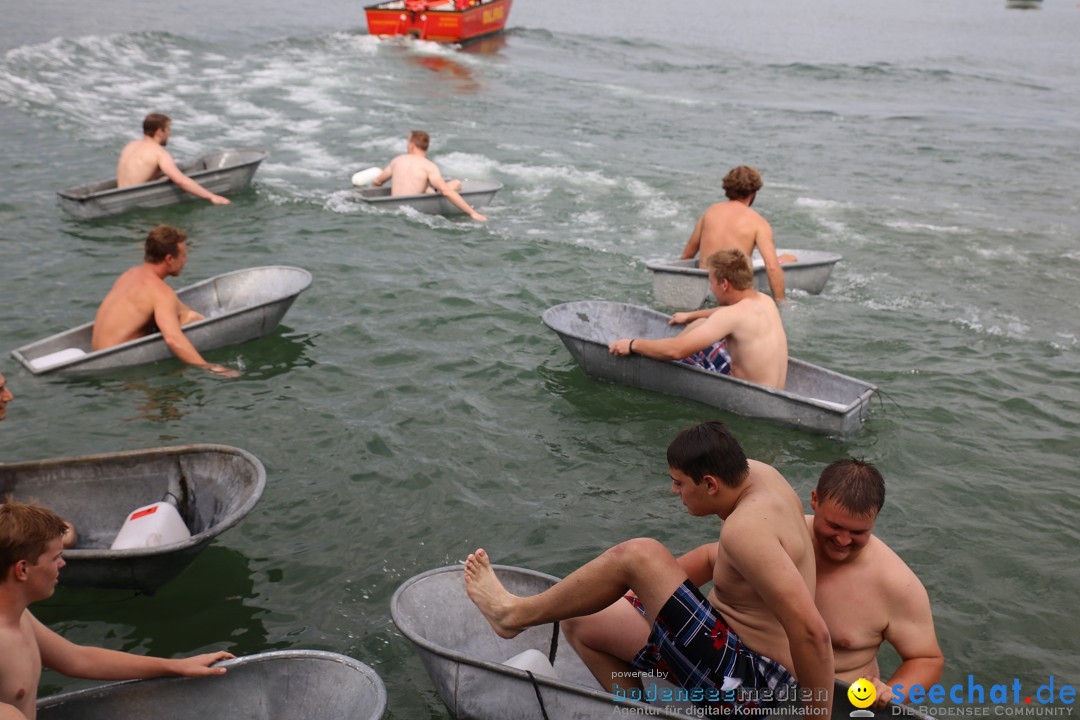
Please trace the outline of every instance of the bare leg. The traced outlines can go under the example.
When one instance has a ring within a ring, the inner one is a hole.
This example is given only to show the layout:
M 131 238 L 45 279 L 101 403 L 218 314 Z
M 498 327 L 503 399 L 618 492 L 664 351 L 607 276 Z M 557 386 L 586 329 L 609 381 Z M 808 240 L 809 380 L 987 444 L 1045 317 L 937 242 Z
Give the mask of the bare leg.
M 614 692 L 617 672 L 619 688 L 640 686 L 640 680 L 627 674 L 633 669 L 631 661 L 648 641 L 650 627 L 645 618 L 625 599 L 620 598 L 613 604 L 595 614 L 563 621 L 561 627 L 571 645 L 589 668 L 598 682 L 610 692 Z
M 447 186 L 452 190 L 456 192 L 460 192 L 462 187 L 462 182 L 456 178 L 451 180 L 447 181 Z
M 615 546 L 542 593 L 533 596 L 521 597 L 510 594 L 496 577 L 486 552 L 481 548 L 467 558 L 464 575 L 467 593 L 500 637 L 512 638 L 528 627 L 598 612 L 622 597 L 631 588 L 641 599 L 650 613 L 649 624 L 654 620 L 655 614 L 687 576 L 673 555 L 659 542 L 646 538 L 637 538 Z
M 778 262 L 781 264 L 789 263 L 798 261 L 797 256 L 789 253 L 778 256 Z

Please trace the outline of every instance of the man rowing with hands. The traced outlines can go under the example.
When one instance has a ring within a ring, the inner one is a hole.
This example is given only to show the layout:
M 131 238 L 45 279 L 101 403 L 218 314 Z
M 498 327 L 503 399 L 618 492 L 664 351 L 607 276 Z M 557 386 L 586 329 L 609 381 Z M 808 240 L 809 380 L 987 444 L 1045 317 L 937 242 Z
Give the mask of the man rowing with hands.
M 762 257 L 771 292 L 776 301 L 785 300 L 785 286 L 781 263 L 796 261 L 795 255 L 777 256 L 772 229 L 768 221 L 751 207 L 762 184 L 761 172 L 752 166 L 739 166 L 734 168 L 723 178 L 722 185 L 728 200 L 711 206 L 700 217 L 681 255 L 681 259 L 699 258 L 699 267 L 705 268 L 708 257 L 720 249 L 740 249 L 750 258 L 756 246 Z
M 185 174 L 178 168 L 169 152 L 165 150 L 171 131 L 171 120 L 168 116 L 152 112 L 144 118 L 143 124 L 144 136 L 127 144 L 119 157 L 117 168 L 117 189 L 140 184 L 154 180 L 163 175 L 185 191 L 216 205 L 231 205 L 231 200 L 208 190 Z
M 822 472 L 816 488 L 811 494 L 812 516 L 806 516 L 815 549 L 817 574 L 816 603 L 830 630 L 838 678 L 851 683 L 862 677 L 872 682 L 877 691 L 876 707 L 880 707 L 893 698 L 892 686 L 918 684 L 925 688 L 939 682 L 945 662 L 937 640 L 928 595 L 922 583 L 902 559 L 871 532 L 885 498 L 884 479 L 871 463 L 853 459 L 835 461 Z M 901 664 L 885 683 L 881 680 L 877 657 L 881 645 L 887 640 L 901 657 Z
M 780 314 L 773 299 L 755 289 L 752 266 L 746 254 L 736 248 L 715 252 L 707 261 L 710 285 L 720 307 L 673 315 L 670 324 L 688 324 L 676 337 L 655 339 L 637 338 L 621 338 L 609 344 L 609 351 L 616 356 L 639 354 L 661 360 L 676 360 L 717 373 L 726 374 L 762 385 L 782 390 L 786 382 L 788 359 L 787 340 Z
M 187 260 L 186 233 L 167 225 L 158 225 L 149 232 L 145 244 L 143 264 L 125 271 L 117 280 L 99 307 L 93 327 L 92 348 L 95 352 L 159 331 L 171 351 L 184 362 L 230 378 L 239 377 L 239 371 L 205 361 L 183 332 L 181 326 L 204 319 L 203 315 L 193 310 L 180 301 L 173 289 L 165 283 L 164 278 L 180 275 Z
M 122 680 L 174 675 L 193 677 L 225 674 L 225 668 L 210 666 L 234 655 L 222 651 L 179 659 L 151 657 L 74 644 L 47 628 L 30 613 L 28 605 L 53 595 L 63 564 L 61 537 L 65 528 L 64 521 L 47 509 L 15 502 L 8 502 L 0 506 L 0 662 L 0 720 L 35 720 L 38 687 L 43 666 L 69 676 L 97 680 Z

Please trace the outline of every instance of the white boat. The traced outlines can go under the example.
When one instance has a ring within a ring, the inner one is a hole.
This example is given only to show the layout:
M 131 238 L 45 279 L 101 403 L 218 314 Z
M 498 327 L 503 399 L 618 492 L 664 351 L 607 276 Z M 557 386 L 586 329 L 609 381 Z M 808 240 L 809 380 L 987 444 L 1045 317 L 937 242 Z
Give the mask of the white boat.
M 607 350 L 612 341 L 626 337 L 665 338 L 679 334 L 681 327 L 668 325 L 670 316 L 647 308 L 617 302 L 580 301 L 553 306 L 542 314 L 543 323 L 555 331 L 585 373 L 592 378 L 688 398 L 715 406 L 737 414 L 777 421 L 817 432 L 841 436 L 861 428 L 869 414 L 870 397 L 878 389 L 875 385 L 790 357 L 784 391 L 678 362 L 662 361 L 636 354 L 625 357 L 615 357 Z
M 382 186 L 360 188 L 355 191 L 358 198 L 371 205 L 382 208 L 393 208 L 408 206 L 422 213 L 429 214 L 448 215 L 463 214 L 462 210 L 440 193 L 426 193 L 415 195 L 406 195 L 392 196 L 390 183 Z M 489 205 L 497 192 L 503 187 L 503 183 L 481 180 L 464 180 L 459 195 L 471 206 L 476 209 Z
M 75 524 L 79 537 L 76 547 L 63 550 L 67 565 L 60 571 L 60 583 L 67 587 L 128 588 L 150 593 L 183 571 L 210 542 L 243 519 L 254 507 L 265 489 L 266 473 L 262 463 L 250 453 L 234 447 L 202 444 L 125 451 L 0 465 L 0 497 L 10 496 L 24 502 L 36 502 Z M 190 536 L 167 544 L 117 549 L 110 547 L 132 511 L 162 500 L 173 502 Z
M 438 693 L 452 715 L 460 720 L 545 720 L 561 718 L 614 720 L 631 716 L 657 717 L 672 720 L 712 716 L 709 708 L 696 707 L 684 699 L 687 693 L 661 680 L 646 685 L 643 696 L 651 702 L 636 700 L 633 692 L 619 696 L 602 689 L 555 623 L 528 629 L 509 641 L 498 637 L 465 592 L 462 565 L 434 569 L 405 581 L 392 596 L 390 610 L 392 621 L 414 647 Z M 495 565 L 496 574 L 510 593 L 525 596 L 541 593 L 559 580 L 553 576 L 523 568 Z M 883 709 L 850 716 L 885 720 L 896 717 L 929 719 L 907 708 L 891 704 Z M 847 718 L 853 709 L 847 701 L 846 684 L 835 681 L 833 718 Z M 793 704 L 786 704 L 764 720 L 803 717 Z M 523 652 L 531 662 L 519 662 Z
M 336 653 L 308 650 L 286 650 L 267 652 L 224 661 L 219 665 L 228 669 L 224 675 L 195 678 L 171 677 L 113 683 L 42 698 L 37 703 L 37 720 L 149 720 L 154 717 L 181 720 L 378 720 L 385 714 L 387 698 L 383 682 L 372 668 L 356 660 Z
M 708 300 L 716 301 L 710 290 L 707 270 L 698 267 L 698 259 L 646 261 L 646 265 L 653 273 L 653 295 L 659 303 L 677 310 L 694 310 L 699 308 Z M 792 254 L 798 260 L 781 264 L 786 289 L 797 289 L 812 294 L 818 294 L 822 292 L 836 263 L 843 258 L 841 254 L 826 251 L 791 249 L 777 249 L 777 255 Z M 771 294 L 763 260 L 756 250 L 751 258 L 754 268 L 756 290 Z
M 304 269 L 286 266 L 263 266 L 222 274 L 178 290 L 177 295 L 182 302 L 205 316 L 203 320 L 183 326 L 183 332 L 200 353 L 264 336 L 277 326 L 298 295 L 310 286 L 312 276 Z M 34 375 L 56 372 L 89 372 L 153 362 L 174 357 L 159 331 L 97 352 L 92 350 L 93 321 L 48 337 L 17 349 L 11 354 Z

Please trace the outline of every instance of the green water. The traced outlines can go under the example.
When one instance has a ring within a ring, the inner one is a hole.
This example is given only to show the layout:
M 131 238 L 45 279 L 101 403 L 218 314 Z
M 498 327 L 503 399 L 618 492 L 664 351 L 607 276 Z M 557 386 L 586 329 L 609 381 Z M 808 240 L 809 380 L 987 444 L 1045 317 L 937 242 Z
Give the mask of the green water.
M 689 518 L 668 490 L 663 450 L 679 428 L 715 416 L 727 420 L 751 456 L 776 465 L 805 498 L 825 463 L 853 453 L 880 465 L 890 492 L 877 531 L 919 573 L 931 595 L 949 682 L 1080 682 L 1075 601 L 1080 584 L 1074 442 L 1080 424 L 1077 218 L 1079 12 L 1064 2 L 1021 13 L 999 3 L 767 5 L 722 11 L 696 1 L 693 28 L 646 3 L 517 3 L 504 38 L 471 52 L 366 37 L 358 5 L 331 4 L 298 12 L 286 4 L 174 5 L 154 14 L 128 1 L 60 10 L 17 0 L 0 35 L 0 317 L 0 347 L 9 350 L 88 320 L 116 274 L 140 260 L 140 241 L 157 221 L 181 226 L 192 236 L 190 261 L 177 286 L 241 267 L 285 263 L 310 270 L 316 280 L 269 337 L 207 355 L 245 370 L 230 382 L 169 362 L 82 379 L 34 378 L 9 359 L 1 366 L 16 396 L 0 434 L 5 462 L 200 441 L 244 447 L 265 462 L 270 484 L 255 511 L 154 597 L 62 590 L 36 612 L 71 640 L 167 656 L 224 648 L 239 654 L 289 647 L 334 650 L 372 664 L 387 682 L 390 718 L 447 717 L 418 659 L 389 621 L 389 598 L 403 580 L 485 546 L 498 561 L 562 575 L 621 538 L 648 534 L 682 551 L 716 536 L 715 522 Z M 693 402 L 587 380 L 539 315 L 548 306 L 577 298 L 653 304 L 646 259 L 677 254 L 729 166 L 761 166 L 767 182 L 756 206 L 773 223 L 780 245 L 831 250 L 844 256 L 821 296 L 793 293 L 783 309 L 792 355 L 878 384 L 884 392 L 865 431 L 844 441 L 723 414 Z M 225 209 L 196 204 L 84 223 L 63 216 L 54 191 L 111 173 L 117 153 L 150 109 L 174 116 L 171 150 L 180 159 L 217 147 L 262 147 L 272 152 L 250 188 Z M 371 210 L 350 199 L 349 175 L 400 152 L 411 127 L 429 129 L 443 174 L 502 181 L 486 223 Z M 47 691 L 81 685 L 49 673 Z

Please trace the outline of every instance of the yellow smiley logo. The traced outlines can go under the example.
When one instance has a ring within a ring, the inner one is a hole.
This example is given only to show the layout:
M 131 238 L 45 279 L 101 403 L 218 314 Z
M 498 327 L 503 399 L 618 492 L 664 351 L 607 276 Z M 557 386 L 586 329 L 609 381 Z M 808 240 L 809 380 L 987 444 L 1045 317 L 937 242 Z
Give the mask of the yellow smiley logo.
M 850 685 L 847 693 L 850 703 L 857 708 L 866 708 L 873 704 L 876 698 L 876 690 L 874 685 L 865 679 L 860 678 Z

